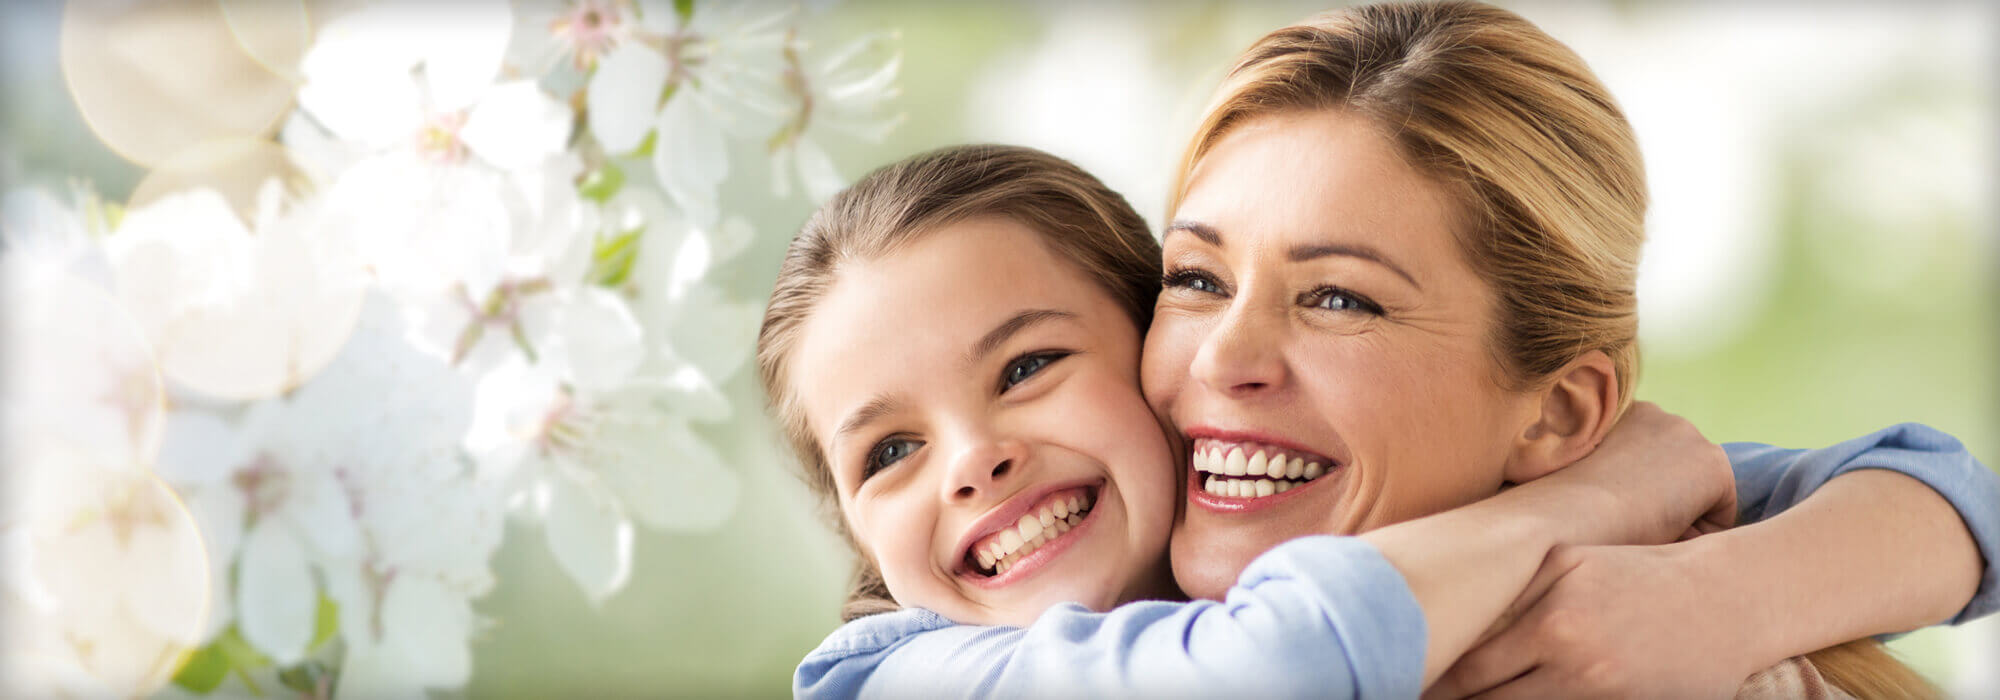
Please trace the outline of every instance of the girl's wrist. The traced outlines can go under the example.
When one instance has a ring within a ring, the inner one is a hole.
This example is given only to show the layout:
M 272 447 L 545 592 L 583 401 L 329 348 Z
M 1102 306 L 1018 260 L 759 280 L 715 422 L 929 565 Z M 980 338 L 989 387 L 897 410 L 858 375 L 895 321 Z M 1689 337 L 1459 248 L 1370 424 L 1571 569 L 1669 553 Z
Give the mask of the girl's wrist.
M 1755 538 L 1746 538 L 1741 531 L 1728 530 L 1659 546 L 1666 564 L 1676 569 L 1675 577 L 1688 583 L 1688 589 L 1706 601 L 1701 607 L 1704 618 L 1713 622 L 1716 633 L 1707 636 L 1717 644 L 1720 657 L 1744 661 L 1746 675 L 1808 650 L 1786 642 L 1807 636 L 1810 631 L 1796 627 L 1807 618 L 1785 612 L 1767 598 L 1774 592 L 1792 590 L 1785 581 L 1773 577 L 1777 572 L 1750 574 L 1762 571 L 1769 558 L 1756 552 Z

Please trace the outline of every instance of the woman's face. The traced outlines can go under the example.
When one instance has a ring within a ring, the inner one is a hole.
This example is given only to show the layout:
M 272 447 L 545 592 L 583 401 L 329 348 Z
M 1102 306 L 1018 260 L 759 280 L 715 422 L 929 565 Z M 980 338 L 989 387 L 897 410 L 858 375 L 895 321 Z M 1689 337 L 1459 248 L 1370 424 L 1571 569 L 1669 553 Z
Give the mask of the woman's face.
M 1492 292 L 1467 263 L 1453 234 L 1457 209 L 1443 188 L 1417 173 L 1366 117 L 1329 110 L 1268 115 L 1243 123 L 1225 136 L 1193 170 L 1187 192 L 1163 238 L 1166 282 L 1145 347 L 1142 376 L 1146 394 L 1188 448 L 1187 504 L 1171 541 L 1173 573 L 1189 596 L 1218 597 L 1255 556 L 1288 539 L 1309 534 L 1358 532 L 1461 505 L 1498 492 L 1510 450 L 1537 413 L 1527 393 L 1506 390 L 1489 341 L 1493 327 Z M 1287 472 L 1272 476 L 1280 458 Z
M 1025 625 L 1053 604 L 1072 600 L 1098 610 L 1169 590 L 1164 554 L 1178 496 L 1174 455 L 1160 423 L 1138 390 L 1139 328 L 1109 295 L 1045 247 L 1036 232 L 1008 218 L 975 218 L 920 237 L 873 261 L 846 263 L 804 327 L 791 372 L 809 425 L 831 467 L 843 516 L 900 605 L 924 607 L 963 623 Z

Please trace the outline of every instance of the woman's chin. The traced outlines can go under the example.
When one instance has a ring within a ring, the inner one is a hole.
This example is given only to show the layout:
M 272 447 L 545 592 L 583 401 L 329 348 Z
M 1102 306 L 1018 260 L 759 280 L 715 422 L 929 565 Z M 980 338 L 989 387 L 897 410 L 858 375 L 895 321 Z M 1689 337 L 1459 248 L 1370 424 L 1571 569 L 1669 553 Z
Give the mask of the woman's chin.
M 1247 529 L 1237 533 L 1233 528 L 1191 526 L 1184 522 L 1177 526 L 1170 545 L 1172 571 L 1176 582 L 1190 599 L 1221 600 L 1248 566 L 1258 555 L 1283 541 L 1281 537 L 1269 542 L 1261 541 L 1270 532 Z M 1199 517 L 1191 513 L 1190 520 Z

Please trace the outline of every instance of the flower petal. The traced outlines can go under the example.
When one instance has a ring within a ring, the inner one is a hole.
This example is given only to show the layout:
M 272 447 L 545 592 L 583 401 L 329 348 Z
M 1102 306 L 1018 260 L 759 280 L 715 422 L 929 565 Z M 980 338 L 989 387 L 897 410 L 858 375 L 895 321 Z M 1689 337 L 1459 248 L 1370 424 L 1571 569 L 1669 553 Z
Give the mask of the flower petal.
M 803 181 L 808 198 L 815 204 L 826 201 L 844 187 L 845 183 L 828 156 L 812 139 L 800 137 L 793 146 L 800 176 Z
M 453 111 L 469 107 L 492 83 L 499 73 L 512 32 L 512 11 L 507 3 L 485 2 L 477 3 L 393 3 L 410 30 L 424 32 L 422 45 L 425 80 L 429 89 L 430 109 L 434 111 Z
M 317 592 L 309 564 L 300 545 L 286 526 L 268 520 L 257 525 L 246 539 L 238 559 L 237 603 L 239 627 L 246 641 L 282 665 L 294 664 L 302 658 L 313 633 L 317 601 Z
M 707 284 L 697 284 L 690 288 L 686 297 L 677 305 L 667 335 L 673 351 L 691 363 L 716 384 L 725 383 L 743 364 L 753 348 L 761 313 L 755 304 L 728 300 L 720 291 Z
M 741 488 L 737 476 L 710 446 L 678 419 L 666 419 L 644 424 L 644 429 L 603 436 L 606 441 L 618 441 L 620 449 L 607 450 L 604 458 L 596 465 L 636 518 L 653 529 L 681 531 L 708 531 L 720 526 L 735 509 Z M 690 484 L 700 484 L 700 488 L 690 488 Z
M 628 42 L 602 58 L 588 85 L 586 102 L 589 126 L 607 152 L 617 156 L 637 149 L 652 128 L 659 112 L 659 96 L 666 84 L 670 69 L 667 57 L 637 42 Z
M 685 214 L 686 220 L 696 227 L 710 227 L 718 218 L 718 189 L 729 173 L 727 146 L 720 116 L 693 91 L 682 90 L 661 109 L 656 127 L 659 135 L 652 160 L 662 187 Z
M 596 286 L 588 286 L 575 291 L 575 296 L 563 307 L 557 322 L 557 330 L 571 377 L 578 389 L 585 392 L 605 392 L 616 388 L 628 379 L 644 358 L 645 350 L 641 328 L 622 298 L 612 291 Z
M 470 111 L 458 135 L 468 148 L 493 165 L 505 171 L 533 167 L 562 152 L 571 128 L 570 113 L 567 107 L 547 95 L 533 81 L 512 81 L 493 87 Z
M 460 687 L 469 679 L 471 662 L 468 638 L 472 630 L 472 612 L 466 597 L 450 592 L 436 580 L 422 577 L 399 576 L 389 586 L 382 604 L 382 618 L 385 631 L 383 647 L 394 651 L 407 665 L 405 679 L 427 687 Z
M 548 545 L 565 573 L 575 581 L 593 605 L 601 604 L 606 597 L 622 588 L 629 578 L 632 537 L 631 525 L 612 501 L 565 477 L 559 476 L 551 480 L 551 496 L 544 528 Z

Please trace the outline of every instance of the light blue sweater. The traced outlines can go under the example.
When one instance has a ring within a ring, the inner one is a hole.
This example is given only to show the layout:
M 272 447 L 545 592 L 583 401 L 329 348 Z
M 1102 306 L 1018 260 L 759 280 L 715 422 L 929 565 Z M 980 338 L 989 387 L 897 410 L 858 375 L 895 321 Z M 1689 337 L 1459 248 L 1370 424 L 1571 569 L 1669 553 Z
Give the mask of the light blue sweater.
M 1401 575 L 1370 544 L 1353 537 L 1317 536 L 1298 539 L 1272 549 L 1254 560 L 1222 601 L 1136 602 L 1099 614 L 1072 603 L 1053 607 L 1026 628 L 957 625 L 928 610 L 910 609 L 858 619 L 836 630 L 798 666 L 794 681 L 794 696 L 815 698 L 1070 697 L 1074 696 L 1408 698 L 1419 695 L 1426 641 L 1423 613 Z M 1948 435 L 1921 425 L 1904 424 L 1820 450 L 1789 450 L 1748 443 L 1724 445 L 1734 465 L 1743 522 L 1759 521 L 1795 504 L 1834 477 L 1854 469 L 1881 468 L 1908 474 L 1937 490 L 1959 511 L 1987 563 L 1976 596 L 1951 622 L 1955 624 L 1992 612 L 2000 603 L 2000 575 L 1992 564 L 2000 554 L 2000 480 Z

